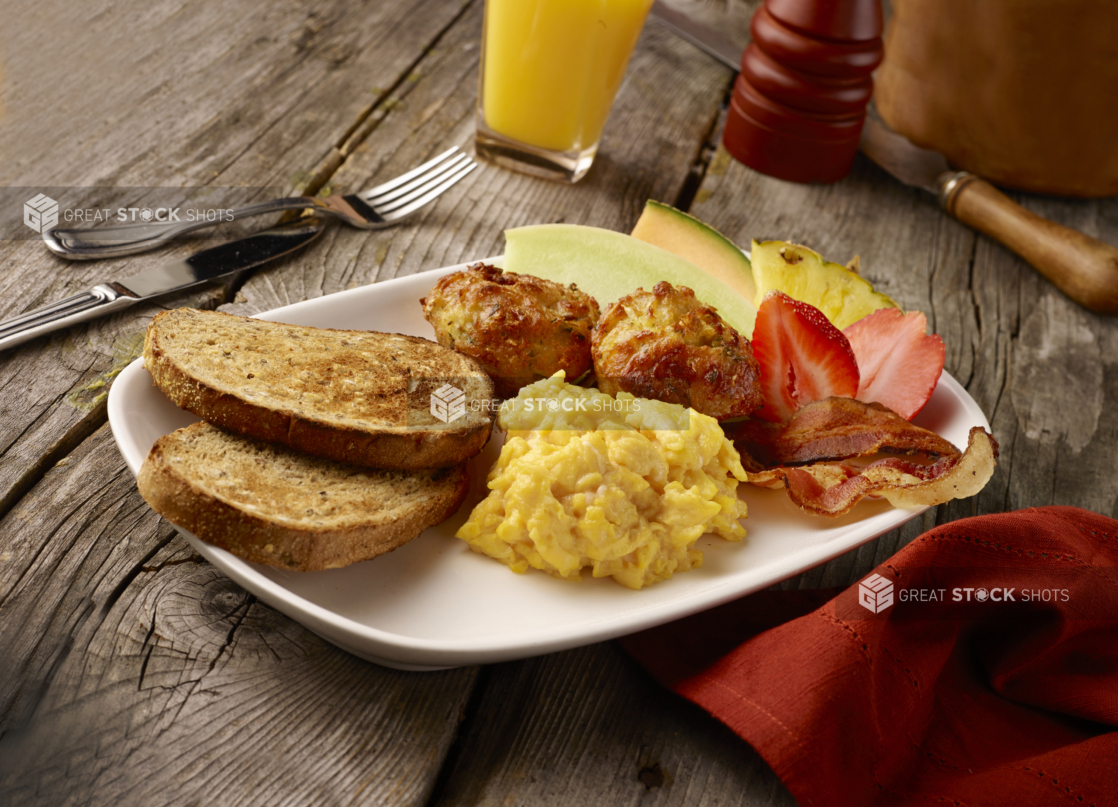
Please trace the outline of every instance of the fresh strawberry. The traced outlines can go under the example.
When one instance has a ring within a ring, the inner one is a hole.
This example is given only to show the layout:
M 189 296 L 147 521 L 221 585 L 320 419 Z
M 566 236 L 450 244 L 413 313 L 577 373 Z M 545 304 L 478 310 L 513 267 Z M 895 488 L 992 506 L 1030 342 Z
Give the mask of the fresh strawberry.
M 752 341 L 754 355 L 759 365 L 759 374 L 765 405 L 757 414 L 760 418 L 780 422 L 786 420 L 803 405 L 832 396 L 854 397 L 859 385 L 859 372 L 855 356 L 846 338 L 816 307 L 793 299 L 780 291 L 771 291 L 764 297 L 758 310 Z
M 929 400 L 942 372 L 945 359 L 945 347 L 939 335 L 926 335 L 926 316 L 919 312 L 901 313 L 898 309 L 886 308 L 876 311 L 848 326 L 844 332 L 856 357 L 861 377 L 856 397 L 860 402 L 879 402 L 910 421 Z

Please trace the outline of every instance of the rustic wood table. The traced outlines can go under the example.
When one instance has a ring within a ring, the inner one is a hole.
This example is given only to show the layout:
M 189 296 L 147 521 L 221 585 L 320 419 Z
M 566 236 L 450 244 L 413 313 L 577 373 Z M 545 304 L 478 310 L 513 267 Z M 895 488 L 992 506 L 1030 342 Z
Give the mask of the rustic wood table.
M 189 305 L 249 314 L 352 287 L 500 253 L 507 227 L 562 220 L 628 231 L 649 197 L 686 208 L 745 245 L 752 236 L 803 242 L 842 262 L 859 253 L 864 275 L 906 308 L 922 310 L 947 344 L 947 367 L 987 413 L 1002 451 L 995 477 L 979 496 L 932 509 L 900 529 L 780 585 L 809 588 L 850 584 L 929 527 L 965 516 L 1057 502 L 1115 515 L 1118 500 L 1118 326 L 1067 301 L 1023 261 L 945 216 L 930 202 L 859 157 L 849 178 L 830 186 L 799 186 L 764 177 L 734 162 L 718 145 L 732 73 L 652 22 L 640 40 L 591 173 L 571 188 L 485 166 L 405 225 L 373 233 L 335 226 L 304 251 L 232 282 L 201 288 L 0 353 L 0 805 L 311 804 L 461 805 L 774 804 L 793 800 L 753 750 L 700 710 L 660 688 L 613 642 L 505 664 L 423 673 L 383 669 L 337 649 L 253 598 L 208 564 L 141 500 L 106 425 L 106 390 L 119 370 L 136 356 L 145 324 L 159 309 Z M 0 45 L 0 187 L 246 186 L 305 193 L 366 187 L 455 144 L 472 149 L 482 0 L 103 2 L 4 0 Z M 7 318 L 115 275 L 123 276 L 188 253 L 198 242 L 127 259 L 67 264 L 33 239 L 0 241 L 0 318 Z M 1019 197 L 1029 210 L 1118 244 L 1118 202 Z M 753 3 L 731 0 L 677 0 L 745 46 Z

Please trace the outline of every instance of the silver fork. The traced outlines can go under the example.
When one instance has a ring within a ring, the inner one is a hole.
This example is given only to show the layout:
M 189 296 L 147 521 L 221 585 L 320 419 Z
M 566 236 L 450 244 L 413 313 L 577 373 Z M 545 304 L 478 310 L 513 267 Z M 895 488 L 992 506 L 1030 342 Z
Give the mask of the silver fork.
M 454 147 L 433 159 L 390 181 L 356 194 L 321 197 L 287 197 L 236 209 L 223 220 L 228 221 L 287 210 L 313 209 L 313 213 L 339 218 L 352 226 L 364 229 L 378 229 L 391 226 L 431 202 L 477 167 L 477 163 Z M 183 222 L 158 222 L 83 229 L 50 229 L 43 232 L 44 242 L 51 251 L 65 258 L 80 260 L 124 256 L 150 250 L 182 234 L 218 223 L 214 221 L 187 221 Z

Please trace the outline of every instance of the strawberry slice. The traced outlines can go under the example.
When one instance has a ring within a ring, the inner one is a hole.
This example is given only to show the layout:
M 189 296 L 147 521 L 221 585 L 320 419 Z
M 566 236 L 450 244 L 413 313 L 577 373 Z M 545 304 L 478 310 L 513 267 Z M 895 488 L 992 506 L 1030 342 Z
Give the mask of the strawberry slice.
M 764 419 L 779 422 L 785 421 L 803 405 L 832 396 L 853 397 L 859 388 L 859 372 L 855 356 L 845 336 L 814 306 L 795 300 L 780 291 L 771 291 L 764 297 L 758 310 L 752 341 L 754 355 L 759 365 L 759 378 L 766 405 L 755 415 Z
M 848 326 L 844 332 L 856 357 L 861 376 L 856 399 L 867 403 L 878 402 L 910 421 L 929 400 L 942 372 L 945 359 L 945 345 L 939 335 L 926 335 L 926 316 L 918 311 L 902 314 L 900 310 L 891 308 L 878 310 Z

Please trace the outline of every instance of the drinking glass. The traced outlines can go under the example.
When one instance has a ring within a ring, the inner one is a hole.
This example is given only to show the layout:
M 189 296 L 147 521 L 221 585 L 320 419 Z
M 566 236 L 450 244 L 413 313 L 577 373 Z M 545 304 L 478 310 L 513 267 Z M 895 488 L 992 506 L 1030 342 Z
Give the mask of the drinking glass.
M 597 152 L 602 129 L 653 0 L 486 0 L 479 84 L 476 149 L 479 156 L 515 170 L 565 182 L 576 182 L 588 171 Z

